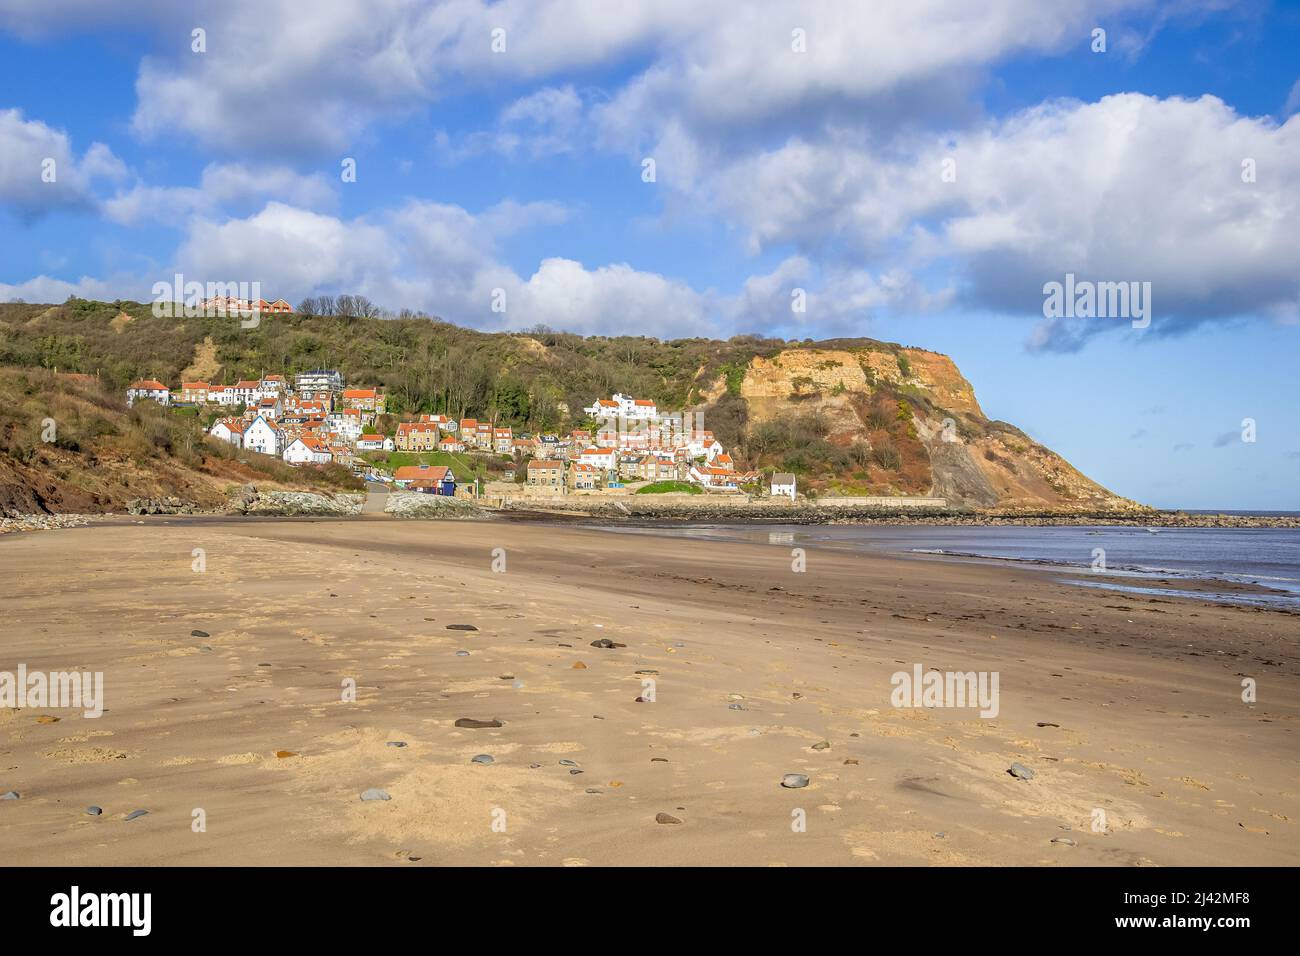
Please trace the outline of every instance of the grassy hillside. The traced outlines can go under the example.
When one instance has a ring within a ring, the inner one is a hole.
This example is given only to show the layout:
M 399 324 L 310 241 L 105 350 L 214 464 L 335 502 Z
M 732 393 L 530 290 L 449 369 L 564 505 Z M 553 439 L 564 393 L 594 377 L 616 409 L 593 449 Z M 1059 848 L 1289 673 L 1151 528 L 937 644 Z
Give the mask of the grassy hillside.
M 250 481 L 269 488 L 311 488 L 325 490 L 355 490 L 362 486 L 344 468 L 294 469 L 275 458 L 242 451 L 206 437 L 194 415 L 182 415 L 147 402 L 127 410 L 120 392 L 91 377 L 42 369 L 0 368 L 0 514 L 122 511 L 132 498 L 178 497 L 201 506 L 218 507 L 226 501 L 226 490 Z
M 581 408 L 616 391 L 654 399 L 666 410 L 701 410 L 706 423 L 743 467 L 794 472 L 804 490 L 833 494 L 938 494 L 957 504 L 984 507 L 1124 508 L 1133 505 L 1101 487 L 1010 424 L 987 420 L 971 387 L 949 358 L 938 353 L 864 338 L 793 342 L 747 335 L 719 341 L 696 338 L 665 341 L 647 337 L 587 337 L 541 329 L 515 333 L 484 333 L 425 318 L 384 319 L 294 315 L 264 316 L 258 328 L 245 330 L 235 318 L 154 318 L 148 305 L 71 300 L 61 305 L 0 304 L 0 364 L 98 374 L 105 388 L 118 396 L 134 378 L 155 377 L 173 386 L 190 377 L 219 382 L 319 367 L 339 368 L 350 383 L 383 388 L 389 394 L 389 426 L 397 417 L 422 412 L 487 418 L 528 431 L 562 431 L 587 424 Z

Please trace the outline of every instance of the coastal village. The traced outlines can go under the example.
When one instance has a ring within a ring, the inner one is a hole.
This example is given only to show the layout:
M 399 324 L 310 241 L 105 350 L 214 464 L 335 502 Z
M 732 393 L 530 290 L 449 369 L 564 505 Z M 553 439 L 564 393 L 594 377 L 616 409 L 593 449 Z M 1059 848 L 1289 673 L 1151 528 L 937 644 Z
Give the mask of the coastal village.
M 126 391 L 127 405 L 149 400 L 163 406 L 219 412 L 207 433 L 242 449 L 280 458 L 292 466 L 342 465 L 358 476 L 409 491 L 448 496 L 478 496 L 479 484 L 458 481 L 454 466 L 419 460 L 432 457 L 469 464 L 462 456 L 493 459 L 502 479 L 541 494 L 596 493 L 617 490 L 650 490 L 722 493 L 761 492 L 795 499 L 796 476 L 776 473 L 766 483 L 758 472 L 742 470 L 697 414 L 662 414 L 655 401 L 619 394 L 599 399 L 582 410 L 593 425 L 563 434 L 516 434 L 511 427 L 488 420 L 422 413 L 396 422 L 387 413 L 387 397 L 377 388 L 349 387 L 337 369 L 313 369 L 288 377 L 278 374 L 227 384 L 182 382 L 178 391 L 152 379 L 136 380 Z M 415 462 L 384 468 L 390 457 Z

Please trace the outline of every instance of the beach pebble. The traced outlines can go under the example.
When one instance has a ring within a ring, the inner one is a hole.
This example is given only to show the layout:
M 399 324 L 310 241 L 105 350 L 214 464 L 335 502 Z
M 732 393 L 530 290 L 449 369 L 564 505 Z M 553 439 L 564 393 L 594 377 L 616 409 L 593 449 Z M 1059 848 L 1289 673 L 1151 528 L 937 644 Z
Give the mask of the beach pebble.
M 86 808 L 87 815 L 96 816 L 102 815 L 103 811 L 101 807 L 92 805 Z
M 1035 774 L 1032 770 L 1017 762 L 1013 762 L 1007 772 L 1014 777 L 1020 779 L 1029 780 L 1034 778 Z
M 781 781 L 781 786 L 790 789 L 795 789 L 807 787 L 809 783 L 809 779 L 807 775 L 796 773 L 789 773 L 784 775 Z
M 6 792 L 0 796 L 0 800 L 17 800 L 21 798 L 21 795 L 16 791 L 11 790 Z
M 376 788 L 371 788 L 364 791 L 360 794 L 361 801 L 387 801 L 391 799 L 390 795 L 386 791 Z
M 1076 841 L 1067 837 L 1054 837 L 1050 842 L 1054 844 L 1058 844 L 1072 847 L 1077 845 Z
M 579 775 L 585 772 L 580 769 L 573 768 L 569 770 L 570 775 Z
M 148 814 L 150 812 L 146 809 L 136 809 L 127 814 L 124 818 L 124 821 L 128 822 Z
M 859 760 L 856 758 L 846 758 L 844 761 L 844 765 L 859 765 Z
M 470 656 L 470 652 L 465 650 L 459 650 L 455 652 L 455 656 L 460 657 L 466 657 Z
M 641 669 L 634 672 L 638 675 L 658 675 L 659 671 L 655 669 Z
M 1039 728 L 1058 728 L 1061 726 L 1059 724 L 1051 722 L 1037 722 L 1036 726 Z
M 205 638 L 210 637 L 210 634 L 205 631 L 196 629 L 191 631 L 191 637 Z
M 677 825 L 683 823 L 680 819 L 667 813 L 661 812 L 657 814 L 655 819 L 657 824 Z
M 826 750 L 830 749 L 830 743 L 824 740 L 812 745 L 811 749 L 818 751 Z
M 470 624 L 448 624 L 445 629 L 463 631 L 476 631 L 479 629 L 475 626 Z
M 405 748 L 408 744 L 404 741 L 390 741 L 385 744 L 390 747 L 401 748 Z
M 495 758 L 488 754 L 479 754 L 470 759 L 472 763 L 481 764 L 492 764 Z
M 587 669 L 587 665 L 581 661 L 577 661 L 572 665 L 572 669 Z
M 735 702 L 728 704 L 728 709 L 736 711 L 742 711 L 746 708 L 740 703 L 738 702 Z
M 570 759 L 564 758 L 566 759 L 561 759 L 557 762 L 563 766 L 577 766 L 576 762 Z
M 460 718 L 455 721 L 455 726 L 459 728 L 478 729 L 499 728 L 503 726 L 502 722 L 496 719 L 488 720 L 481 720 L 469 718 Z
M 665 763 L 669 762 L 668 758 L 658 757 L 652 757 L 649 762 L 663 762 Z
M 617 643 L 607 638 L 603 638 L 590 642 L 592 647 L 608 649 L 624 648 L 627 644 Z

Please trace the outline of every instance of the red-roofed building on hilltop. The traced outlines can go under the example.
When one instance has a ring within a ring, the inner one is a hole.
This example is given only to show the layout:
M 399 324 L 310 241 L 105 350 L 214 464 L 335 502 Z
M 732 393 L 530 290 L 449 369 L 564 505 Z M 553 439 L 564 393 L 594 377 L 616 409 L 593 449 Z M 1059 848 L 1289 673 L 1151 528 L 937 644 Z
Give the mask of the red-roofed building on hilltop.
M 167 387 L 156 380 L 137 380 L 131 384 L 127 390 L 127 406 L 132 406 L 136 401 L 145 399 L 154 401 L 162 405 L 169 405 L 171 396 Z

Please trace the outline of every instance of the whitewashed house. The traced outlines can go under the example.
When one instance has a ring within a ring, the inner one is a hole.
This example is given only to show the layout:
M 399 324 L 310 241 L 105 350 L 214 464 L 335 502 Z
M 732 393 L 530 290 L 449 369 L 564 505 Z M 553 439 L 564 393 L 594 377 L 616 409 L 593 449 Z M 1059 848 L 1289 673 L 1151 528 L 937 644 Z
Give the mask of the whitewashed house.
M 285 449 L 283 453 L 283 460 L 292 465 L 317 464 L 324 464 L 330 462 L 333 456 L 328 447 L 319 439 L 309 436 L 302 436 L 293 440 Z
M 127 390 L 127 405 L 131 406 L 138 400 L 152 400 L 162 405 L 169 405 L 171 396 L 167 387 L 157 380 L 137 380 L 131 384 Z
M 209 429 L 209 434 L 218 439 L 229 443 L 237 447 L 243 447 L 244 426 L 241 420 L 234 419 L 219 420 Z
M 242 404 L 246 406 L 253 406 L 263 398 L 261 391 L 261 384 L 259 380 L 242 380 L 232 386 L 235 396 L 235 404 Z
M 395 449 L 394 440 L 381 434 L 363 434 L 356 440 L 355 447 L 357 451 L 391 451 Z
M 594 467 L 606 472 L 616 470 L 618 454 L 615 448 L 608 448 L 588 447 L 579 454 L 578 461 L 583 464 Z
M 775 473 L 772 477 L 770 488 L 771 497 L 788 497 L 792 502 L 796 498 L 796 475 L 789 473 Z
M 208 401 L 221 406 L 233 406 L 238 404 L 237 394 L 233 386 L 227 385 L 214 385 L 209 387 L 208 392 Z
M 279 457 L 283 449 L 283 433 L 276 428 L 260 414 L 245 430 L 244 434 L 243 447 L 248 450 Z

